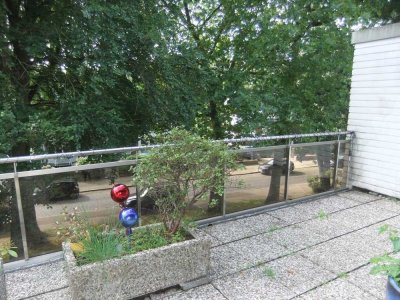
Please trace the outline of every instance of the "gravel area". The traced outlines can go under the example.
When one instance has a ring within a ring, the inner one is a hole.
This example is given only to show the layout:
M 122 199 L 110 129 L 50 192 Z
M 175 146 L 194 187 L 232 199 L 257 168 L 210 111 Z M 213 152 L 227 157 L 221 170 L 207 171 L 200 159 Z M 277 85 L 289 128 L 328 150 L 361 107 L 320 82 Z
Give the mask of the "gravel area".
M 318 199 L 219 224 L 202 228 L 194 235 L 209 238 L 212 244 L 211 253 L 211 283 L 184 291 L 176 287 L 147 296 L 144 300 L 177 300 L 196 299 L 235 300 L 296 299 L 300 300 L 317 299 L 383 299 L 385 291 L 386 277 L 369 275 L 371 267 L 369 260 L 374 256 L 391 251 L 391 245 L 386 236 L 377 232 L 385 223 L 400 229 L 400 202 L 373 194 L 369 194 L 356 191 L 347 191 L 336 195 Z M 68 284 L 64 270 L 64 261 L 59 261 L 12 271 L 6 264 L 7 295 L 9 300 L 23 299 L 46 300 L 71 300 Z

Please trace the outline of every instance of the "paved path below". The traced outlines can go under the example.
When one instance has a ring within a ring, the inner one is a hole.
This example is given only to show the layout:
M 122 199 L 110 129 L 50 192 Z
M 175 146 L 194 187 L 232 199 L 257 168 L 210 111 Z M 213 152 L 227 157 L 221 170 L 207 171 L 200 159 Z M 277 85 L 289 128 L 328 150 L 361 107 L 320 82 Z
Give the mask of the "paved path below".
M 201 229 L 197 234 L 211 238 L 213 246 L 211 250 L 212 279 L 211 283 L 185 292 L 176 288 L 146 297 L 151 300 L 162 299 L 174 300 L 197 299 L 227 299 L 231 300 L 242 299 L 294 299 L 298 300 L 313 299 L 384 299 L 385 277 L 369 275 L 371 267 L 369 261 L 371 257 L 391 251 L 391 245 L 385 236 L 378 234 L 378 228 L 385 223 L 400 228 L 400 202 L 377 196 L 356 191 L 350 191 L 271 211 L 262 214 L 250 216 Z M 7 273 L 8 299 L 70 299 L 67 281 L 65 277 L 63 260 L 52 263 Z

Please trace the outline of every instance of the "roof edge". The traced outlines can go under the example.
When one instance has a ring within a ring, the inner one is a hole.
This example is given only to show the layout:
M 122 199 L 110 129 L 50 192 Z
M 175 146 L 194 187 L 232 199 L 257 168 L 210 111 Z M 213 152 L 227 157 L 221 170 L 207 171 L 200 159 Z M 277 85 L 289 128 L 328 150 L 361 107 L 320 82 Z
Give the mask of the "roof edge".
M 352 44 L 356 44 L 374 41 L 379 40 L 387 39 L 391 38 L 400 37 L 400 23 L 393 23 L 395 24 L 386 25 L 382 27 L 379 27 L 362 30 L 355 32 L 352 33 L 352 38 L 351 40 Z

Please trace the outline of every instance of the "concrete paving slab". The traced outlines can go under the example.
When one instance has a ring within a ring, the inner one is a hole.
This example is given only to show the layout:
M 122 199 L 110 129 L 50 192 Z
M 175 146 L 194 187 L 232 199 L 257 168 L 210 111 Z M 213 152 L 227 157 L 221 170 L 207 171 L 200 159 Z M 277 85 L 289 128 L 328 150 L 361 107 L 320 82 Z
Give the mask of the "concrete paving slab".
M 383 220 L 385 219 L 394 217 L 399 215 L 400 211 L 393 208 L 398 206 L 395 203 L 386 199 L 382 199 L 382 200 L 366 203 L 362 205 L 352 208 L 350 209 L 353 211 L 365 212 L 365 213 L 379 216 Z
M 386 222 L 383 222 L 376 224 L 363 228 L 358 231 L 361 234 L 365 235 L 367 238 L 368 245 L 372 246 L 377 249 L 378 249 L 380 253 L 379 254 L 389 253 L 393 251 L 393 248 L 392 243 L 389 239 L 389 236 L 387 232 L 381 234 L 380 235 L 379 230 L 383 225 L 387 224 Z
M 326 300 L 364 300 L 366 299 L 370 300 L 374 300 L 379 299 L 371 294 L 368 293 L 363 290 L 352 284 L 346 279 L 337 279 L 319 287 L 311 291 L 301 295 L 302 299 L 307 300 L 323 299 Z
M 266 264 L 264 268 L 270 268 L 273 272 L 277 280 L 298 295 L 302 294 L 335 278 L 335 274 L 323 268 L 298 254 L 283 257 Z
M 213 279 L 239 271 L 249 267 L 249 262 L 241 255 L 228 245 L 223 245 L 211 249 L 210 257 L 211 269 L 211 278 Z
M 395 216 L 397 217 L 394 217 L 384 221 L 384 222 L 382 223 L 387 224 L 400 231 L 400 216 Z
M 235 220 L 206 227 L 202 230 L 206 233 L 216 238 L 224 243 L 226 243 L 237 240 L 254 235 L 255 234 L 251 227 L 246 225 L 245 219 L 238 219 L 240 220 Z
M 334 213 L 330 216 L 330 219 L 339 223 L 341 223 L 350 229 L 355 230 L 360 229 L 385 220 L 393 217 L 397 215 L 397 213 L 392 211 L 387 210 L 379 206 L 379 203 L 375 202 L 371 202 L 373 203 L 368 203 L 355 207 L 350 208 L 345 210 Z
M 324 237 L 324 240 L 328 240 L 342 235 L 352 231 L 352 229 L 348 227 L 344 224 L 335 220 L 332 220 L 332 215 L 329 214 L 325 216 L 303 222 L 301 225 L 303 229 L 311 232 L 315 232 Z
M 341 210 L 360 205 L 360 203 L 356 201 L 346 198 L 341 197 L 334 195 L 335 196 L 326 197 L 312 201 L 300 204 L 301 209 L 305 209 L 316 218 L 320 212 L 330 213 Z
M 206 233 L 204 229 L 196 229 L 191 231 L 194 237 L 199 238 L 205 238 L 210 240 L 211 242 L 211 247 L 214 247 L 219 246 L 223 244 L 223 242 L 212 236 Z
M 254 232 L 256 234 L 269 232 L 282 227 L 290 225 L 288 223 L 284 221 L 274 217 L 268 214 L 264 213 L 265 214 L 254 215 L 256 216 L 250 216 L 243 219 L 242 219 L 245 226 L 251 228 Z
M 400 200 L 398 200 L 391 198 L 385 198 L 381 197 L 380 199 L 370 204 L 374 204 L 379 205 L 380 208 L 383 209 L 390 211 L 397 214 L 398 216 L 400 213 Z
M 241 300 L 255 300 L 278 299 L 282 300 L 286 299 L 290 299 L 296 296 L 291 290 L 283 285 L 277 280 L 268 276 L 264 266 L 250 269 L 213 281 L 213 285 L 228 299 Z
M 64 261 L 52 263 L 12 272 L 6 274 L 7 292 L 9 299 L 19 299 L 33 296 L 55 290 L 67 287 L 68 284 L 64 270 Z
M 379 254 L 380 250 L 375 248 L 368 243 L 368 236 L 355 232 L 354 232 L 323 243 L 299 252 L 302 255 L 313 262 L 333 272 L 339 276 L 339 275 L 353 270 L 368 263 L 371 258 Z
M 329 197 L 323 198 L 312 201 L 297 204 L 293 206 L 269 212 L 267 213 L 273 216 L 285 221 L 291 224 L 302 222 L 311 219 L 318 218 L 320 213 L 324 213 L 328 214 L 334 212 L 346 209 L 360 204 L 359 202 L 346 198 L 335 196 L 331 196 Z
M 165 300 L 199 300 L 209 299 L 218 300 L 226 300 L 226 299 L 215 287 L 210 284 L 206 284 L 208 285 L 201 286 L 190 290 L 185 292 L 179 292 L 173 295 L 168 296 L 164 298 L 161 299 Z
M 353 190 L 355 191 L 349 191 L 338 193 L 338 196 L 347 198 L 361 203 L 365 203 L 373 201 L 379 199 L 380 196 L 376 194 L 371 194 Z
M 28 299 L 30 300 L 71 300 L 72 298 L 71 299 L 69 288 L 65 288 L 58 290 L 35 296 L 31 298 Z
M 326 240 L 326 236 L 320 234 L 314 231 L 309 231 L 310 227 L 305 226 L 301 223 L 280 229 L 269 233 L 270 238 L 275 242 L 287 248 L 290 252 L 301 250 Z
M 366 266 L 354 271 L 349 273 L 347 279 L 350 282 L 354 285 L 367 292 L 373 295 L 379 299 L 385 299 L 387 277 L 383 275 L 374 275 L 370 274 L 372 266 L 370 264 Z
M 229 244 L 229 247 L 233 249 L 246 261 L 248 265 L 255 265 L 260 264 L 285 255 L 289 253 L 289 250 L 281 245 L 272 240 L 268 234 L 263 234 L 243 239 Z
M 314 218 L 316 214 L 314 211 L 310 212 L 306 209 L 302 209 L 300 204 L 296 205 L 295 205 L 280 209 L 268 212 L 268 214 L 272 216 L 280 219 L 284 221 L 289 224 L 294 224 L 308 220 Z
M 161 300 L 169 296 L 175 295 L 176 294 L 183 291 L 178 287 L 173 287 L 168 289 L 155 293 L 149 295 L 150 300 Z

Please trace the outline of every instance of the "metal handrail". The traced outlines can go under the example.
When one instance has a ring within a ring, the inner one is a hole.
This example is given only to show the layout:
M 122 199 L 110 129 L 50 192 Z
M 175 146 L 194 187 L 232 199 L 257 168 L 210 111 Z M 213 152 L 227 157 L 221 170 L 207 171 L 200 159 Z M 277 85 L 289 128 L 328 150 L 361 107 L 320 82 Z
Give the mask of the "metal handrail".
M 232 139 L 228 139 L 220 140 L 226 143 L 250 142 L 265 141 L 272 140 L 289 139 L 293 139 L 311 137 L 335 136 L 352 135 L 355 133 L 352 131 L 339 131 L 337 132 L 328 132 L 320 133 L 300 134 L 280 135 L 276 136 L 254 137 L 248 137 Z
M 14 163 L 14 172 L 0 174 L 0 180 L 7 179 L 13 179 L 15 187 L 21 232 L 23 246 L 24 258 L 28 260 L 29 256 L 27 242 L 27 238 L 25 230 L 25 223 L 22 204 L 23 200 L 21 195 L 19 178 L 34 176 L 88 170 L 100 168 L 106 168 L 136 164 L 138 160 L 129 160 L 100 163 L 88 165 L 72 166 L 60 168 L 54 168 L 17 172 L 17 162 L 51 159 L 49 158 L 69 158 L 82 156 L 139 151 L 159 147 L 161 145 L 150 145 L 146 146 L 141 146 L 118 148 L 98 150 L 79 151 L 73 152 L 27 156 L 4 158 L 0 159 L 0 164 L 10 163 Z M 249 142 L 255 142 L 273 140 L 287 140 L 286 145 L 261 147 L 257 148 L 241 149 L 233 150 L 237 152 L 258 151 L 287 148 L 289 152 L 287 158 L 289 160 L 291 147 L 300 146 L 315 146 L 317 145 L 337 143 L 338 145 L 337 151 L 339 151 L 339 147 L 341 143 L 348 143 L 349 140 L 341 140 L 341 136 L 350 137 L 350 142 L 355 132 L 349 131 L 342 132 L 333 132 L 302 134 L 297 134 L 276 136 L 258 137 L 243 138 L 219 140 L 214 142 L 232 143 Z M 293 144 L 292 141 L 298 138 L 313 137 L 322 137 L 324 136 L 337 136 L 337 141 L 328 141 L 308 143 Z M 285 186 L 284 199 L 288 201 L 287 194 L 289 173 L 291 173 L 287 167 L 287 173 L 285 181 Z M 225 218 L 225 197 L 222 204 L 223 208 L 222 216 Z M 338 163 L 338 159 L 336 159 L 336 166 Z M 139 206 L 140 204 L 140 196 L 139 198 Z
M 146 146 L 137 146 L 117 148 L 94 150 L 77 151 L 71 152 L 49 154 L 45 154 L 26 156 L 14 157 L 0 158 L 0 164 L 14 163 L 21 162 L 60 158 L 66 158 L 79 157 L 93 155 L 110 154 L 131 152 L 145 150 L 153 148 L 160 147 L 160 145 L 150 145 Z M 336 136 L 353 135 L 353 131 L 340 131 L 336 132 L 312 133 L 306 134 L 302 134 L 280 135 L 276 136 L 254 137 L 249 137 L 229 139 L 217 140 L 216 142 L 230 143 L 251 142 L 267 141 L 272 140 L 293 139 L 311 137 Z

